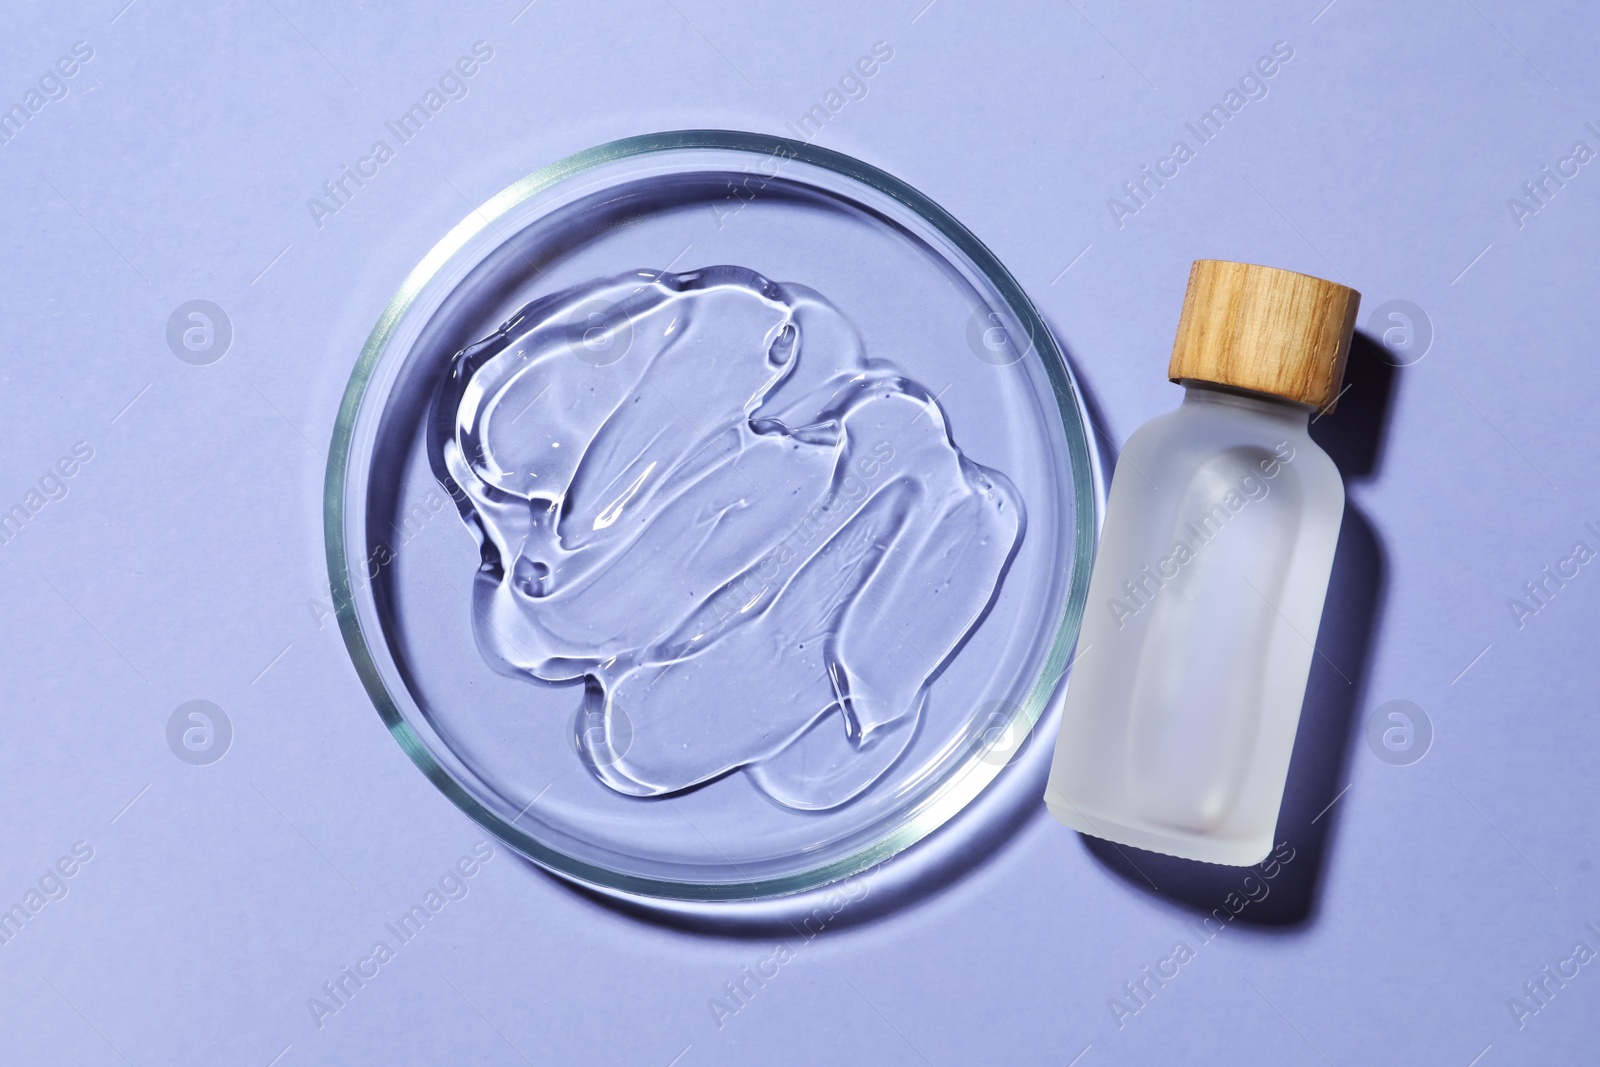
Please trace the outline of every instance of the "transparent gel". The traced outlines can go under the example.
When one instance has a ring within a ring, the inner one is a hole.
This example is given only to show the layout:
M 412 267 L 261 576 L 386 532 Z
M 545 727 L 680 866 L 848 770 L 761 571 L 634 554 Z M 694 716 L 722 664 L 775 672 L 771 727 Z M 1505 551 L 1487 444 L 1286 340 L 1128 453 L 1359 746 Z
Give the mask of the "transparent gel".
M 607 787 L 634 797 L 669 795 L 742 769 L 765 796 L 788 808 L 821 810 L 843 805 L 872 784 L 898 759 L 915 733 L 928 685 L 987 614 L 1026 529 L 1022 499 L 1008 478 L 961 455 L 933 393 L 886 360 L 869 358 L 855 329 L 819 293 L 728 264 L 685 273 L 638 271 L 581 285 L 529 304 L 494 335 L 457 355 L 433 405 L 432 466 L 482 547 L 473 590 L 476 642 L 492 668 L 533 682 L 585 684 L 573 732 L 584 762 Z

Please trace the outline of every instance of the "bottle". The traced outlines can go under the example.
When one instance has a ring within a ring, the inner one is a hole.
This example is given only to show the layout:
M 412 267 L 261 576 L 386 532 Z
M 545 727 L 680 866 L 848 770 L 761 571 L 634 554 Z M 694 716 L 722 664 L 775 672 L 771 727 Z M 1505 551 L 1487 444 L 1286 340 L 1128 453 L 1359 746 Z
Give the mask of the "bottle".
M 1360 295 L 1350 288 L 1298 273 L 1243 263 L 1199 260 L 1192 267 L 1167 375 L 1185 388 L 1182 404 L 1133 433 L 1116 465 L 1045 800 L 1056 819 L 1087 835 L 1184 858 L 1240 866 L 1261 862 L 1271 848 L 1343 511 L 1344 487 L 1335 465 L 1307 433 L 1312 413 L 1330 411 L 1338 398 Z

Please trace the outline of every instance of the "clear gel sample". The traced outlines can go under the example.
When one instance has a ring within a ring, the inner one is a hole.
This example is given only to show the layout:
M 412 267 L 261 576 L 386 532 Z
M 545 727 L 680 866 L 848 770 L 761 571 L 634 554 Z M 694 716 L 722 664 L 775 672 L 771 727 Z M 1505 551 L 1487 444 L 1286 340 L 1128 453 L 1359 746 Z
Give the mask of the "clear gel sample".
M 772 282 L 741 267 L 720 266 L 679 274 L 641 270 L 566 290 L 521 308 L 497 333 L 459 353 L 432 404 L 429 461 L 482 547 L 471 595 L 477 647 L 495 670 L 533 682 L 585 686 L 573 727 L 582 761 L 618 793 L 643 797 L 674 793 L 740 770 L 769 799 L 792 809 L 824 810 L 850 801 L 885 773 L 914 737 L 929 684 L 989 612 L 1026 530 L 1023 499 L 1005 475 L 972 462 L 958 450 L 936 397 L 889 361 L 867 355 L 853 326 L 815 291 Z
M 1126 442 L 1113 482 L 1046 802 L 1055 818 L 1084 833 L 1178 856 L 1233 865 L 1255 864 L 1270 852 L 1343 509 L 1344 490 L 1337 468 L 1307 433 L 1309 408 L 1189 382 L 1181 407 L 1144 425 Z

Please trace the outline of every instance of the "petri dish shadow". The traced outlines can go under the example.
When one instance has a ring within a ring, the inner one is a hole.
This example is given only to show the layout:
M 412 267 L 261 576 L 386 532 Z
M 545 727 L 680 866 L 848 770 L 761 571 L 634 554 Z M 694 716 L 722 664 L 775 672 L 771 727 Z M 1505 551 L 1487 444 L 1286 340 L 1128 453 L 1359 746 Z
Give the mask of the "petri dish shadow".
M 1096 395 L 1080 374 L 1075 380 L 1088 427 L 1091 432 L 1090 441 L 1100 478 L 1107 486 L 1120 452 L 1107 430 L 1102 407 Z M 1058 339 L 1058 344 L 1070 367 L 1074 362 L 1064 343 L 1059 340 L 1060 334 L 1051 321 L 1051 327 Z M 1104 493 L 1102 488 L 1101 498 L 1102 518 L 1104 507 Z M 1096 539 L 1098 543 L 1098 529 Z
M 1028 823 L 1048 817 L 1038 799 L 1043 793 L 1059 718 L 1059 700 L 1036 726 L 1010 764 L 966 810 L 906 850 L 862 872 L 818 888 L 784 897 L 732 902 L 692 902 L 618 894 L 570 880 L 519 856 L 525 865 L 564 890 L 605 909 L 646 924 L 693 935 L 740 941 L 811 940 L 822 933 L 869 926 L 921 905 L 970 876 L 972 872 L 1013 846 Z M 969 819 L 984 823 L 983 833 L 967 832 Z
M 1342 796 L 1350 780 L 1351 740 L 1366 698 L 1371 654 L 1380 625 L 1388 584 L 1389 558 L 1375 527 L 1347 490 L 1375 478 L 1381 466 L 1398 369 L 1382 345 L 1358 331 L 1353 339 L 1346 370 L 1346 388 L 1334 412 L 1315 417 L 1310 434 L 1336 463 L 1347 487 L 1345 510 L 1276 833 L 1278 862 L 1262 870 L 1186 860 L 1083 836 L 1084 847 L 1094 858 L 1135 888 L 1206 917 L 1219 910 L 1254 928 L 1293 930 L 1313 923 Z

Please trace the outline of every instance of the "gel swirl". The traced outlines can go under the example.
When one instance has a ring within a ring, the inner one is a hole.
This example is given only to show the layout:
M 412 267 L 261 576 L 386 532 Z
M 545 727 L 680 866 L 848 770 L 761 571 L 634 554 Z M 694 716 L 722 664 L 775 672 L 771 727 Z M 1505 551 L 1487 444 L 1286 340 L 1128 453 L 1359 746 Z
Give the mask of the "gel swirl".
M 937 399 L 886 361 L 867 358 L 853 326 L 814 291 L 775 283 L 741 267 L 721 266 L 679 274 L 643 271 L 584 285 L 528 304 L 493 335 L 457 354 L 435 398 L 429 440 L 431 464 L 482 547 L 473 593 L 475 641 L 495 670 L 544 683 L 585 683 L 574 727 L 579 754 L 602 782 L 621 793 L 647 798 L 683 790 L 740 770 L 771 800 L 791 808 L 821 811 L 850 801 L 886 772 L 917 733 L 931 681 L 985 619 L 1026 528 L 1022 500 L 1006 476 L 971 462 L 955 446 Z

